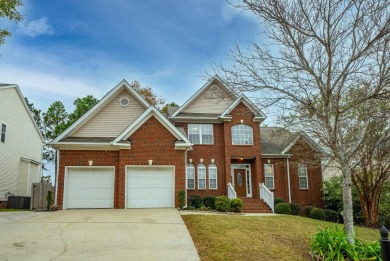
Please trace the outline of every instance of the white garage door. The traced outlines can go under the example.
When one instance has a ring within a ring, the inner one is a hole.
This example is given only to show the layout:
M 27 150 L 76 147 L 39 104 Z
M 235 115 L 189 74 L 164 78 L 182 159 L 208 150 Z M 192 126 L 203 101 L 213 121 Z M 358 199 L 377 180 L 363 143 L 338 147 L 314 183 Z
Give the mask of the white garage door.
M 127 172 L 127 208 L 172 208 L 174 203 L 173 197 L 174 191 L 174 171 L 173 167 L 128 167 Z
M 114 200 L 114 168 L 97 168 L 92 167 L 90 168 L 68 168 L 67 171 L 66 197 L 65 208 L 113 208 Z

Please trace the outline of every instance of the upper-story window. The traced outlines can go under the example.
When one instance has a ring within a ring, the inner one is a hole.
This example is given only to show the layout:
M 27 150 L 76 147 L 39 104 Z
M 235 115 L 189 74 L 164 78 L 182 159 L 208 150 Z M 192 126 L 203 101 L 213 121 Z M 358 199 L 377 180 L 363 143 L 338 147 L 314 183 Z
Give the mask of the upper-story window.
M 308 189 L 308 182 L 307 165 L 305 164 L 298 164 L 298 168 L 299 184 L 299 188 L 302 189 Z
M 235 125 L 231 128 L 232 132 L 232 144 L 235 145 L 253 145 L 253 132 L 252 127 L 242 124 L 237 124 L 239 125 Z
M 6 133 L 6 124 L 2 124 L 1 129 L 1 139 L 0 137 L 1 142 L 5 143 Z
M 188 130 L 189 140 L 194 144 L 213 144 L 213 125 L 211 124 L 189 124 L 188 126 Z

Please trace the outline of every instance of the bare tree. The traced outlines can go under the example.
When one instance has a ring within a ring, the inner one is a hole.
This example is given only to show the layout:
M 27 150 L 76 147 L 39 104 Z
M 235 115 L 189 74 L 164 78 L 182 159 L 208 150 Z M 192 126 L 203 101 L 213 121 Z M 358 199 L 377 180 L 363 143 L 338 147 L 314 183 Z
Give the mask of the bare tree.
M 276 104 L 284 110 L 284 124 L 302 129 L 325 148 L 328 154 L 340 164 L 343 175 L 343 207 L 344 225 L 349 242 L 354 244 L 353 215 L 351 189 L 352 184 L 351 173 L 357 152 L 368 133 L 369 121 L 361 122 L 358 117 L 365 116 L 351 112 L 357 107 L 362 111 L 369 112 L 371 99 L 385 99 L 389 97 L 389 36 L 390 32 L 389 1 L 365 0 L 323 0 L 309 1 L 299 0 L 295 1 L 285 0 L 237 0 L 231 4 L 243 10 L 250 10 L 260 19 L 264 34 L 269 37 L 266 43 L 253 43 L 243 49 L 238 46 L 230 54 L 230 63 L 215 65 L 215 70 L 224 80 L 238 91 L 257 92 L 265 104 Z

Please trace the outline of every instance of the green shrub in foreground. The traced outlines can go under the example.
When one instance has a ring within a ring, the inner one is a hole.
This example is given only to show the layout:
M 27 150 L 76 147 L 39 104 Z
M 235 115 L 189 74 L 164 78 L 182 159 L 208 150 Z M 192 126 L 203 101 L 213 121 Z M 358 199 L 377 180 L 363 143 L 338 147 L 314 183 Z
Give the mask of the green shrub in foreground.
M 198 195 L 190 195 L 188 198 L 188 205 L 195 208 L 196 209 L 197 209 L 201 208 L 202 204 L 202 197 Z
M 313 210 L 314 206 L 308 205 L 307 207 L 306 205 L 302 212 L 303 216 L 310 218 L 310 212 L 312 208 Z
M 347 238 L 343 230 L 338 228 L 337 226 L 330 226 L 322 230 L 323 229 L 318 228 L 317 232 L 310 241 L 309 247 L 315 260 L 381 260 L 381 249 L 379 241 L 375 241 L 371 243 L 364 243 L 355 238 L 355 246 L 350 245 L 347 240 Z
M 276 205 L 280 203 L 285 203 L 284 199 L 277 197 L 275 197 L 274 200 L 274 205 Z
M 275 213 L 280 214 L 284 214 L 291 215 L 291 207 L 289 203 L 278 203 L 275 207 Z
M 241 199 L 235 198 L 236 199 L 231 199 L 230 202 L 230 211 L 234 212 L 238 212 L 238 213 L 242 212 L 243 205 L 243 201 Z
M 325 220 L 325 211 L 323 209 L 317 208 L 312 208 L 310 211 L 310 218 L 320 220 Z
M 208 208 L 215 209 L 215 197 L 213 196 L 207 196 L 203 198 L 203 202 L 204 206 Z
M 325 209 L 325 220 L 330 222 L 339 223 L 341 220 L 341 216 L 339 212 L 333 210 L 327 209 Z
M 228 197 L 226 196 L 219 196 L 215 198 L 215 206 L 218 211 L 225 212 L 230 210 L 230 201 Z
M 181 190 L 178 192 L 178 196 L 180 208 L 182 210 L 184 207 L 185 191 L 183 190 Z
M 302 209 L 300 205 L 296 203 L 291 203 L 290 206 L 291 210 L 291 214 L 294 215 L 299 215 L 301 213 Z

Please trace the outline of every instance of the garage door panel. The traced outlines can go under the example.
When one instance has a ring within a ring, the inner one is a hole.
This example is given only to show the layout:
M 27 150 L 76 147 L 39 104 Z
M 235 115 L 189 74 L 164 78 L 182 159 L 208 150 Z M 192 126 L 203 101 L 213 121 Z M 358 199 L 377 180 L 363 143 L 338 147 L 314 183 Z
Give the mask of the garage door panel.
M 114 168 L 95 168 L 71 168 L 68 170 L 67 187 L 67 208 L 113 208 L 114 176 Z
M 142 168 L 132 167 L 128 167 L 127 178 L 127 208 L 150 208 L 173 207 L 174 172 L 173 168 L 149 167 Z

